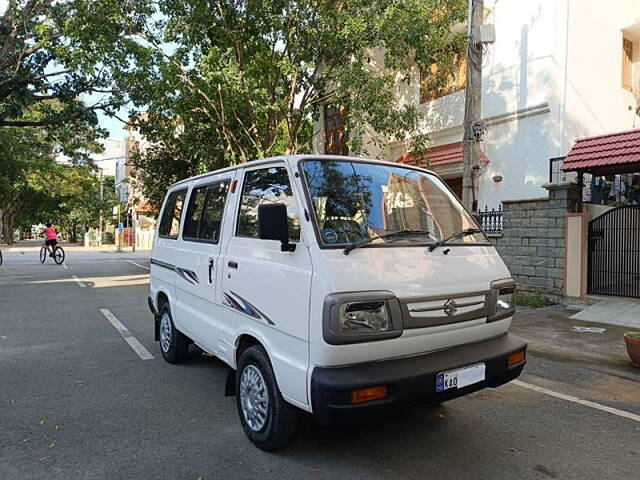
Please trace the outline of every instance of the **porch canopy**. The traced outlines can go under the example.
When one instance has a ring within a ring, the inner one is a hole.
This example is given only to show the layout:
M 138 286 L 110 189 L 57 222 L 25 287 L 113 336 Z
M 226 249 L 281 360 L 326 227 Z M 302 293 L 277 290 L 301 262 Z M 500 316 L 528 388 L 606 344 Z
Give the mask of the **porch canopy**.
M 586 138 L 577 140 L 573 147 L 563 161 L 562 170 L 566 172 L 573 171 L 580 173 L 589 173 L 595 176 L 600 176 L 640 172 L 640 129 Z
M 396 161 L 396 162 L 414 166 L 419 166 L 423 167 L 427 165 L 433 166 L 437 166 L 460 162 L 463 160 L 463 150 L 462 141 L 449 144 L 428 148 L 424 157 L 418 157 L 409 152 L 403 153 Z
M 432 147 L 427 149 L 425 155 L 421 157 L 416 156 L 409 152 L 405 152 L 395 160 L 396 162 L 414 166 L 424 167 L 428 168 L 433 167 L 441 167 L 446 165 L 457 164 L 461 168 L 463 160 L 463 141 Z M 490 160 L 484 152 L 480 152 L 481 160 L 486 163 Z M 463 172 L 460 169 L 460 174 Z

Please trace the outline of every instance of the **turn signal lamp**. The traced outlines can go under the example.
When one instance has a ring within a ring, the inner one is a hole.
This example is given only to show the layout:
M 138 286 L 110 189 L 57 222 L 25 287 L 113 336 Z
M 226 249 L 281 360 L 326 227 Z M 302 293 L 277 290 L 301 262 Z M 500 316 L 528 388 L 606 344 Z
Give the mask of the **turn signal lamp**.
M 352 404 L 358 404 L 372 401 L 387 397 L 388 393 L 387 386 L 376 386 L 352 391 L 350 396 Z
M 526 351 L 522 350 L 517 352 L 513 353 L 508 356 L 508 367 L 512 367 L 525 361 L 525 352 Z

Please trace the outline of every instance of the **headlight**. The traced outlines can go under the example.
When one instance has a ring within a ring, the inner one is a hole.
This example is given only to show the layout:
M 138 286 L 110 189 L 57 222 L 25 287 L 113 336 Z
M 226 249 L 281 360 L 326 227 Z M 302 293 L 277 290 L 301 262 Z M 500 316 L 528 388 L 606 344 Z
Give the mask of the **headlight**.
M 496 306 L 495 313 L 498 314 L 505 312 L 511 311 L 515 309 L 515 288 L 511 287 L 499 289 L 496 302 Z
M 328 295 L 324 301 L 323 318 L 323 338 L 328 343 L 334 345 L 381 340 L 398 337 L 402 334 L 402 313 L 399 300 L 390 292 L 384 291 L 373 291 L 369 292 L 360 292 L 338 293 Z
M 387 301 L 370 301 L 368 302 L 350 302 L 342 304 L 339 309 L 339 317 L 338 326 L 342 334 L 352 334 L 380 332 L 387 332 L 392 330 L 392 325 L 390 318 Z
M 516 290 L 513 280 L 508 280 L 506 281 L 497 281 L 492 283 L 492 303 L 489 317 L 489 321 L 492 321 L 507 317 L 513 314 L 515 310 L 516 300 Z

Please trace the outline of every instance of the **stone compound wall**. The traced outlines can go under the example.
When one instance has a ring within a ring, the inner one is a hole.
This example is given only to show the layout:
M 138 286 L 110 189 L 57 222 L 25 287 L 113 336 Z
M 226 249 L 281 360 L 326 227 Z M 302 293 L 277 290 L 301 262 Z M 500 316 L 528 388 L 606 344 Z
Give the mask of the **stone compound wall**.
M 575 185 L 571 183 L 556 183 L 543 185 L 549 192 L 548 198 L 540 198 L 528 200 L 503 201 L 503 232 L 501 236 L 494 236 L 492 240 L 521 290 L 542 293 L 555 296 L 564 296 L 565 244 L 565 218 L 567 213 L 575 210 Z

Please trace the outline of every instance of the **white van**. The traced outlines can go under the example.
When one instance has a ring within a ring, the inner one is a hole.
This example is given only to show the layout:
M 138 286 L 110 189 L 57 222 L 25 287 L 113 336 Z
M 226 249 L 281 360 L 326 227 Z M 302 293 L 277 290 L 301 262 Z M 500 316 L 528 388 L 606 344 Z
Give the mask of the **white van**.
M 164 202 L 152 254 L 149 306 L 155 316 L 156 334 L 164 358 L 170 363 L 184 362 L 191 342 L 233 368 L 227 387 L 235 394 L 242 428 L 255 445 L 268 451 L 285 445 L 295 432 L 297 414 L 302 409 L 324 423 L 397 407 L 436 404 L 488 387 L 497 387 L 519 376 L 525 363 L 526 344 L 507 333 L 515 309 L 515 284 L 500 257 L 472 218 L 441 179 L 426 170 L 397 164 L 349 157 L 308 155 L 270 158 L 212 172 L 178 182 L 170 187 Z

